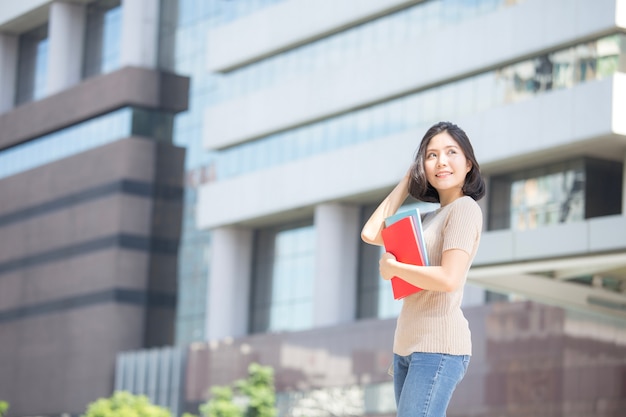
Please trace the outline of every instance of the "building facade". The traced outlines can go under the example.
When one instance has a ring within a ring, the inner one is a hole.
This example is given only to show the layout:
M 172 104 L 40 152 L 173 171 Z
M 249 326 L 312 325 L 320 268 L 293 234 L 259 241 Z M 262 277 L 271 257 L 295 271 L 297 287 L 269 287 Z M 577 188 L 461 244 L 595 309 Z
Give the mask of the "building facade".
M 224 385 L 244 376 L 251 361 L 274 367 L 281 416 L 395 415 L 389 367 L 394 323 L 400 306 L 377 273 L 379 249 L 360 242 L 359 231 L 368 215 L 405 172 L 426 129 L 437 120 L 452 120 L 469 133 L 489 189 L 481 204 L 485 220 L 481 246 L 469 276 L 463 307 L 473 332 L 473 362 L 450 407 L 449 416 L 619 417 L 626 411 L 626 179 L 626 2 L 617 0 L 76 0 L 0 2 L 0 196 L 0 254 L 0 399 L 11 402 L 10 417 L 79 415 L 88 403 L 121 388 L 146 395 L 178 416 L 209 399 L 211 386 Z M 407 204 L 427 211 L 437 206 L 407 200 Z
M 189 405 L 207 398 L 207 388 L 242 376 L 243 370 L 223 366 L 232 357 L 266 362 L 275 366 L 284 415 L 394 415 L 388 368 L 394 317 L 400 308 L 376 270 L 380 250 L 360 243 L 359 230 L 370 213 L 405 172 L 426 129 L 439 120 L 450 120 L 462 126 L 470 137 L 488 185 L 488 194 L 480 203 L 486 220 L 481 245 L 469 277 L 464 306 L 473 328 L 474 362 L 448 414 L 456 416 L 618 416 L 626 410 L 623 380 L 624 364 L 626 228 L 624 183 L 626 86 L 626 4 L 621 0 L 419 1 L 331 1 L 287 0 L 208 29 L 206 67 L 215 79 L 215 100 L 204 109 L 202 131 L 205 149 L 213 153 L 210 169 L 213 177 L 198 189 L 197 225 L 212 232 L 207 290 L 206 343 L 190 348 L 186 392 Z M 570 378 L 589 375 L 589 386 L 576 386 Z M 425 211 L 433 206 L 407 200 Z M 614 371 L 602 374 L 609 362 L 615 365 Z
M 182 211 L 185 149 L 172 143 L 174 115 L 187 109 L 189 78 L 158 69 L 159 2 L 142 0 L 74 2 L 32 0 L 0 3 L 0 256 L 0 398 L 10 403 L 9 416 L 76 416 L 84 412 L 88 403 L 110 395 L 114 385 L 116 353 L 174 343 L 177 259 Z

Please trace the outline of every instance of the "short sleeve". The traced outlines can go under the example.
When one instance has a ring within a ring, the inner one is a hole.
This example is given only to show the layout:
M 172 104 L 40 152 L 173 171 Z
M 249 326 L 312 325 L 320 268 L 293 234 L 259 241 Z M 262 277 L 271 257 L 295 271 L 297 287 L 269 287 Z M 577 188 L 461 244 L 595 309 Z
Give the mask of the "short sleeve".
M 459 249 L 464 251 L 473 257 L 478 247 L 482 230 L 483 218 L 480 206 L 470 197 L 465 196 L 454 202 L 447 216 L 443 231 L 443 245 L 442 250 Z

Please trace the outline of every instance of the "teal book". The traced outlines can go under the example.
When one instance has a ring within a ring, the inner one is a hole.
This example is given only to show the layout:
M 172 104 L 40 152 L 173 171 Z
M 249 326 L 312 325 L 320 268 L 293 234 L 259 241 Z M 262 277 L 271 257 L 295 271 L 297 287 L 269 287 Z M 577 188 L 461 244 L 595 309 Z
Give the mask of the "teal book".
M 413 223 L 418 241 L 418 247 L 425 266 L 429 266 L 428 253 L 427 255 L 426 247 L 423 235 L 423 229 L 422 225 L 420 212 L 418 208 L 412 209 L 400 212 L 386 218 L 385 221 L 385 227 L 388 227 L 394 223 L 406 217 L 413 217 Z

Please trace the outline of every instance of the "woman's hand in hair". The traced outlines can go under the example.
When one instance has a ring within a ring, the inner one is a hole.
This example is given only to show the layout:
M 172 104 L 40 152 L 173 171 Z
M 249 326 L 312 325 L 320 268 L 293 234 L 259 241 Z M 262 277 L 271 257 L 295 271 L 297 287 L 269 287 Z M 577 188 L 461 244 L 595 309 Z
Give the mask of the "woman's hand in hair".
M 390 216 L 396 213 L 398 209 L 404 202 L 408 196 L 408 186 L 410 177 L 408 171 L 386 198 L 382 201 L 374 212 L 370 217 L 364 226 L 361 232 L 361 238 L 366 243 L 381 246 L 385 245 L 380 234 L 385 225 L 385 219 Z

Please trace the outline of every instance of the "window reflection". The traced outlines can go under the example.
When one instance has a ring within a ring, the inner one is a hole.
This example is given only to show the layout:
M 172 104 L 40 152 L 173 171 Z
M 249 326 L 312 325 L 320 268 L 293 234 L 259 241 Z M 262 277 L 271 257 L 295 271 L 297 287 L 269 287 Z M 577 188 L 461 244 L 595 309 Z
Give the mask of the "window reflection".
M 491 181 L 489 230 L 503 229 L 528 230 L 551 225 L 581 221 L 588 218 L 621 213 L 622 179 L 623 165 L 619 162 L 590 158 L 585 158 L 536 169 L 493 177 Z
M 539 226 L 575 221 L 584 220 L 584 172 L 581 166 L 575 168 L 534 178 L 522 179 L 515 181 L 511 184 L 511 228 L 517 230 L 533 229 Z
M 313 293 L 315 254 L 315 240 L 314 225 L 307 224 L 285 229 L 265 229 L 258 232 L 255 247 L 254 276 L 252 286 L 251 328 L 253 332 L 273 332 L 287 330 L 300 330 L 310 328 L 313 323 Z

